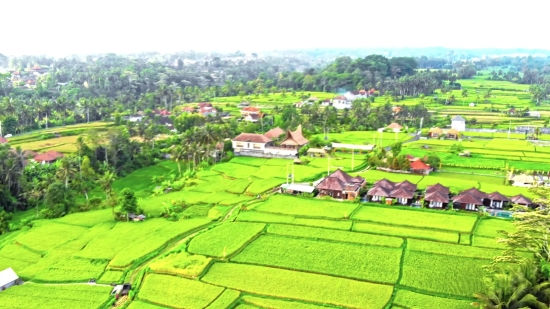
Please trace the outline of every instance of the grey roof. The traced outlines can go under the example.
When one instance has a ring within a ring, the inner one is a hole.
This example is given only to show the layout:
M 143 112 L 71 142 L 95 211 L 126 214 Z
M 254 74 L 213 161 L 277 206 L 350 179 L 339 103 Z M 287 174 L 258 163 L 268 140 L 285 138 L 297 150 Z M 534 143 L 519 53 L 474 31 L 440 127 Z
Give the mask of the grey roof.
M 452 121 L 465 121 L 465 119 L 459 115 L 458 115 L 454 117 L 453 116 Z
M 3 286 L 8 284 L 19 279 L 19 278 L 11 267 L 1 271 L 0 272 L 0 286 Z

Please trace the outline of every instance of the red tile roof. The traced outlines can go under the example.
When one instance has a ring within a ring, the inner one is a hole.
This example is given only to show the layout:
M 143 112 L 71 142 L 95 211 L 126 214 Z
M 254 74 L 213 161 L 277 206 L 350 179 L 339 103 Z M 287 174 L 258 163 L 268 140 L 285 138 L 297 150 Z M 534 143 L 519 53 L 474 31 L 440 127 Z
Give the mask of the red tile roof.
M 64 154 L 60 153 L 56 151 L 48 151 L 48 152 L 40 154 L 34 157 L 34 160 L 38 162 L 51 162 L 56 160 L 59 158 L 64 157 Z
M 7 143 L 8 143 L 8 140 L 5 138 L 0 136 L 0 144 Z
M 190 106 L 186 106 L 182 108 L 182 111 L 191 112 L 192 112 L 196 109 L 194 107 Z
M 277 127 L 275 128 L 274 128 L 265 133 L 264 135 L 269 138 L 272 139 L 276 138 L 283 134 L 285 134 L 285 131 L 278 127 Z
M 271 139 L 261 134 L 245 133 L 241 133 L 241 134 L 234 138 L 233 141 L 244 142 L 263 143 L 267 143 L 271 142 Z
M 249 107 L 245 107 L 241 109 L 241 111 L 250 112 L 259 112 L 260 110 L 259 108 L 250 106 Z
M 199 108 L 204 107 L 213 107 L 212 103 L 206 102 L 200 102 L 202 103 L 198 103 L 198 106 Z
M 333 99 L 342 100 L 346 100 L 348 99 L 344 96 L 340 95 L 341 96 L 337 96 Z
M 385 128 L 394 129 L 400 129 L 404 128 L 400 125 L 394 122 L 395 123 L 392 123 Z
M 430 167 L 420 160 L 416 160 L 411 163 L 411 169 L 416 170 L 429 170 L 430 168 Z

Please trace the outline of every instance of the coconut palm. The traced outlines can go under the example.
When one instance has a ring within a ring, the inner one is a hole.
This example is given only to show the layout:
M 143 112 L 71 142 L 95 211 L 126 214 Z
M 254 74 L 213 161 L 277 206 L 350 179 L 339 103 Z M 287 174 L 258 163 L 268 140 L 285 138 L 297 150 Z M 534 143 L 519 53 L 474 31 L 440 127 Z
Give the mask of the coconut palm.
M 59 166 L 55 176 L 64 181 L 65 187 L 67 189 L 68 189 L 69 179 L 73 178 L 77 171 L 73 161 L 70 157 L 65 157 L 60 161 Z
M 178 168 L 179 175 L 181 178 L 182 173 L 181 168 L 181 161 L 185 160 L 186 154 L 184 148 L 180 145 L 176 145 L 170 150 L 171 158 L 177 164 Z
M 106 200 L 109 200 L 112 192 L 112 186 L 115 180 L 116 180 L 116 176 L 113 172 L 109 171 L 107 171 L 103 176 L 96 181 L 96 182 L 106 194 Z M 114 212 L 114 207 L 113 209 L 113 214 Z

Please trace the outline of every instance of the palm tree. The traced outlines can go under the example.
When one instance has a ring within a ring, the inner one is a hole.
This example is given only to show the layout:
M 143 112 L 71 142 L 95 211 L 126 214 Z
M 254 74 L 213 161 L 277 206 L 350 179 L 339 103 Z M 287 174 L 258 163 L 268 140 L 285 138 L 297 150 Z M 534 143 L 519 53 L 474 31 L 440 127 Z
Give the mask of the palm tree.
M 183 147 L 180 145 L 175 145 L 171 150 L 170 152 L 172 160 L 177 163 L 179 175 L 181 177 L 182 174 L 181 169 L 181 161 L 185 159 L 185 156 L 186 154 Z
M 105 193 L 106 195 L 106 200 L 108 201 L 112 191 L 112 185 L 115 180 L 116 180 L 116 176 L 113 172 L 109 171 L 106 171 L 104 175 L 96 181 L 97 183 Z M 113 205 L 113 214 L 114 212 L 114 203 Z
M 469 97 L 468 96 L 468 91 L 467 89 L 463 89 L 462 91 L 462 95 L 461 95 L 463 98 L 463 106 L 465 103 L 465 98 Z
M 481 302 L 475 304 L 485 309 L 509 309 L 532 308 L 541 308 L 548 309 L 547 305 L 550 301 L 550 282 L 547 281 L 539 282 L 539 277 L 538 267 L 529 263 L 524 262 L 518 265 L 511 265 L 498 273 L 494 274 L 492 278 L 486 281 L 486 289 L 485 293 L 477 293 L 473 295 Z
M 64 180 L 66 190 L 68 187 L 69 179 L 73 177 L 77 172 L 77 170 L 74 166 L 73 164 L 73 160 L 69 157 L 64 157 L 60 162 L 60 164 L 56 173 L 56 177 L 60 178 L 58 179 Z

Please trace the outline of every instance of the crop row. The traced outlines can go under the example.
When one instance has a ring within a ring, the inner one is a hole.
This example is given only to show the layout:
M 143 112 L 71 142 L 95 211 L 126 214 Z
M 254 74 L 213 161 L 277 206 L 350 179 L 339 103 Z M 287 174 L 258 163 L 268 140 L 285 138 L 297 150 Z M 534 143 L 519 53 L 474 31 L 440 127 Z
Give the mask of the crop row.
M 350 230 L 352 225 L 352 221 L 346 220 L 333 220 L 321 219 L 299 218 L 295 218 L 294 216 L 275 214 L 270 213 L 253 211 L 248 211 L 242 212 L 237 216 L 237 221 L 254 222 L 277 223 L 283 223 L 307 226 L 320 227 L 324 227 L 333 229 L 346 230 Z
M 260 237 L 249 245 L 231 261 L 274 266 L 284 268 L 366 280 L 377 282 L 394 284 L 397 280 L 399 273 L 399 266 L 402 250 L 398 248 L 375 247 L 362 245 L 291 238 L 267 235 Z
M 441 231 L 407 227 L 386 225 L 373 223 L 360 222 L 353 224 L 352 231 L 384 235 L 431 240 L 457 244 L 459 236 L 457 232 L 447 232 Z
M 246 292 L 282 298 L 307 301 L 319 304 L 329 304 L 354 308 L 378 309 L 384 307 L 390 299 L 393 288 L 387 285 L 382 285 L 328 276 L 260 266 L 226 263 L 215 263 L 201 280 L 206 282 Z

